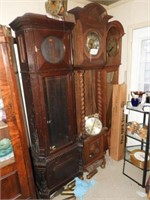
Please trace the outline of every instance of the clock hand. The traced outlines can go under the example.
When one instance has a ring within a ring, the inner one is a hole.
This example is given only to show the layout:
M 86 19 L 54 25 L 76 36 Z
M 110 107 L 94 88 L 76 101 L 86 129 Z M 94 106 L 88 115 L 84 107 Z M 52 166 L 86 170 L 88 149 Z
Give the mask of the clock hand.
M 97 119 L 95 119 L 91 129 L 90 133 L 92 133 L 96 120 Z
M 112 51 L 114 47 L 112 46 L 109 50 L 110 53 Z

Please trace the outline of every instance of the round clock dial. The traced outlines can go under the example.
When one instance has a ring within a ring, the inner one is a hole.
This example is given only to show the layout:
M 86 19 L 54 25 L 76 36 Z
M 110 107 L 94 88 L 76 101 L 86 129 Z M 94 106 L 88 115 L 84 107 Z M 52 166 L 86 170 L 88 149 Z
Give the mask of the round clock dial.
M 92 136 L 96 135 L 100 133 L 102 129 L 102 124 L 100 120 L 96 117 L 90 117 L 86 119 L 85 123 L 85 127 L 87 134 L 92 135 Z
M 86 42 L 86 46 L 88 50 L 88 52 L 92 55 L 97 55 L 100 48 L 100 41 L 99 36 L 97 32 L 93 32 L 93 31 L 89 33 L 88 33 Z
M 109 56 L 114 56 L 118 53 L 119 47 L 118 42 L 116 38 L 112 38 L 108 40 L 106 50 Z
M 50 63 L 54 64 L 58 63 L 62 61 L 65 55 L 65 47 L 62 41 L 58 38 L 54 36 L 50 36 L 46 38 L 45 38 L 41 45 L 41 48 L 42 54 L 46 61 L 48 61 Z
M 48 0 L 45 4 L 46 9 L 47 13 L 52 14 L 50 15 L 58 16 L 63 14 L 66 10 L 66 5 L 67 1 L 65 0 Z

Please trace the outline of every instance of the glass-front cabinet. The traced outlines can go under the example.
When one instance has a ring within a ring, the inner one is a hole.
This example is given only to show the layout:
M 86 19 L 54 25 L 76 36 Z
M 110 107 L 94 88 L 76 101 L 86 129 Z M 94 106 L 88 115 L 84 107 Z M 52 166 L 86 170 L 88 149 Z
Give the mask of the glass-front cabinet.
M 36 199 L 36 195 L 35 195 L 33 178 L 31 165 L 26 135 L 24 122 L 23 118 L 23 114 L 21 108 L 20 95 L 19 97 L 18 87 L 14 71 L 15 65 L 13 43 L 13 39 L 9 28 L 0 25 L 0 182 L 1 186 L 0 199 L 32 199 L 30 198 Z
M 7 123 L 7 119 L 5 111 L 4 104 L 2 99 L 1 90 L 0 91 L 0 168 L 2 168 L 14 162 L 15 162 L 15 160 L 12 144 L 11 139 L 9 133 L 9 128 Z

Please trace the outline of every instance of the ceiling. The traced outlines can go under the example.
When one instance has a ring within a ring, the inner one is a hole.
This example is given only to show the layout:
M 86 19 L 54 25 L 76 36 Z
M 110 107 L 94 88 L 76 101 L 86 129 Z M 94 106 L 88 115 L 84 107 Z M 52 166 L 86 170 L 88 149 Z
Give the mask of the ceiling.
M 87 0 L 90 2 L 96 2 L 107 6 L 112 5 L 112 4 L 117 2 L 121 0 Z

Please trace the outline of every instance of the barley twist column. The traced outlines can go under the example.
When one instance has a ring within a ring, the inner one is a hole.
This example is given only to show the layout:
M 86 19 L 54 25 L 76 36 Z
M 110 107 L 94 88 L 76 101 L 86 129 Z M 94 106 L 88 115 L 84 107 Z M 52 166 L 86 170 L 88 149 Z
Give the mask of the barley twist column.
M 100 71 L 98 71 L 97 76 L 97 101 L 98 109 L 99 117 L 102 121 L 102 89 L 101 86 L 102 88 L 101 84 L 101 80 Z
M 80 105 L 81 107 L 80 106 L 81 114 L 81 123 L 80 127 L 81 125 L 81 130 L 80 135 L 82 135 L 82 137 L 85 133 L 85 92 L 84 77 L 84 70 L 80 70 L 82 71 L 79 71 L 79 78 L 80 86 L 79 84 L 80 90 L 80 98 L 81 96 L 80 101 Z

